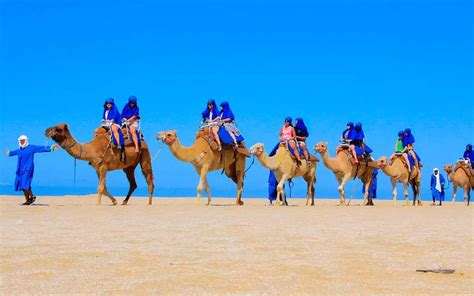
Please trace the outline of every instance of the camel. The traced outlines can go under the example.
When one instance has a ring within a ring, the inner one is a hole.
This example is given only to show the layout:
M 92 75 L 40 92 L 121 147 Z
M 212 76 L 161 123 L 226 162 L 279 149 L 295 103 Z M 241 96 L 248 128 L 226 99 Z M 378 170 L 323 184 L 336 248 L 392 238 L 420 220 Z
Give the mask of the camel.
M 140 152 L 136 153 L 133 143 L 126 143 L 124 151 L 125 157 L 122 161 L 121 151 L 115 148 L 110 141 L 110 132 L 101 127 L 95 129 L 93 141 L 86 143 L 79 143 L 71 134 L 67 124 L 61 123 L 46 130 L 45 135 L 51 138 L 73 157 L 80 160 L 86 160 L 96 171 L 99 179 L 97 204 L 100 205 L 102 195 L 109 197 L 114 206 L 118 202 L 108 191 L 106 185 L 106 178 L 107 172 L 121 169 L 125 172 L 130 186 L 126 197 L 122 204 L 126 206 L 130 197 L 137 187 L 134 171 L 139 163 L 147 182 L 149 195 L 148 204 L 152 206 L 152 197 L 154 189 L 154 185 L 152 167 L 150 153 L 146 142 L 142 140 L 141 145 Z
M 374 168 L 361 161 L 358 166 L 352 163 L 349 155 L 350 151 L 339 149 L 334 159 L 330 157 L 327 148 L 327 143 L 321 142 L 315 145 L 314 149 L 322 156 L 323 164 L 334 173 L 339 184 L 338 189 L 340 196 L 340 205 L 345 205 L 345 193 L 344 186 L 349 180 L 357 177 L 364 183 L 364 198 L 363 205 L 372 206 L 374 205 L 372 199 L 368 194 Z
M 257 143 L 251 147 L 250 152 L 256 156 L 261 165 L 273 171 L 278 182 L 277 189 L 277 196 L 275 204 L 279 207 L 281 199 L 283 205 L 288 205 L 286 199 L 286 195 L 284 191 L 284 185 L 287 180 L 299 177 L 303 177 L 307 184 L 307 196 L 306 205 L 308 205 L 311 196 L 311 206 L 314 206 L 314 197 L 315 191 L 314 184 L 316 181 L 316 174 L 317 158 L 311 159 L 311 166 L 306 165 L 308 164 L 304 160 L 298 168 L 296 162 L 287 148 L 285 144 L 280 145 L 275 155 L 271 157 L 265 152 L 263 144 Z
M 408 184 L 410 184 L 412 188 L 413 192 L 413 205 L 415 205 L 415 201 L 418 200 L 417 203 L 420 207 L 423 205 L 420 194 L 421 175 L 421 171 L 416 166 L 412 167 L 411 172 L 409 172 L 407 167 L 404 162 L 403 156 L 396 156 L 393 160 L 391 164 L 388 164 L 387 157 L 382 157 L 377 160 L 377 164 L 382 170 L 385 174 L 391 178 L 391 181 L 393 190 L 392 194 L 393 198 L 393 206 L 397 205 L 396 204 L 397 194 L 397 190 L 396 185 L 397 181 L 403 184 L 404 188 L 404 194 L 407 207 L 409 203 L 408 198 Z
M 464 203 L 469 206 L 470 202 L 470 193 L 471 189 L 474 189 L 474 178 L 472 174 L 471 166 L 469 164 L 466 168 L 464 164 L 457 164 L 454 170 L 452 165 L 448 164 L 444 166 L 444 170 L 446 171 L 448 178 L 453 184 L 453 193 L 452 200 L 453 204 L 455 203 L 457 191 L 457 187 L 461 187 L 464 192 Z
M 223 146 L 221 151 L 213 150 L 210 143 L 203 137 L 198 136 L 193 144 L 189 147 L 185 147 L 180 144 L 176 131 L 170 130 L 171 131 L 159 132 L 156 139 L 162 141 L 168 145 L 171 152 L 178 160 L 185 162 L 191 163 L 194 167 L 200 178 L 197 188 L 197 192 L 196 203 L 200 204 L 203 186 L 206 192 L 208 200 L 206 205 L 210 205 L 211 199 L 210 187 L 207 180 L 207 175 L 209 172 L 223 169 L 227 177 L 237 184 L 237 192 L 236 205 L 240 206 L 244 204 L 242 200 L 242 195 L 244 184 L 245 168 L 246 156 L 233 150 L 232 147 Z

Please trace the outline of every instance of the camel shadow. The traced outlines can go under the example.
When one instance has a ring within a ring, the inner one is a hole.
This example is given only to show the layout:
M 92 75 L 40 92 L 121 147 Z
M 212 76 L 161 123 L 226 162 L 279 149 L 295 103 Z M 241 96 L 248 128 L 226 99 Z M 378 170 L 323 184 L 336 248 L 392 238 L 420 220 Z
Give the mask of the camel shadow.
M 29 205 L 30 206 L 46 207 L 49 207 L 49 204 L 46 204 L 37 203 Z

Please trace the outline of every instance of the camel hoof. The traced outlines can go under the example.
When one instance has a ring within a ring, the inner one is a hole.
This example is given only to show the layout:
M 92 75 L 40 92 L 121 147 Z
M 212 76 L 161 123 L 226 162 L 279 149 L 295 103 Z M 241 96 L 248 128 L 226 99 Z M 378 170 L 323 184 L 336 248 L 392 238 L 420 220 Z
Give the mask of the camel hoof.
M 128 202 L 123 201 L 121 205 L 123 206 L 128 205 Z

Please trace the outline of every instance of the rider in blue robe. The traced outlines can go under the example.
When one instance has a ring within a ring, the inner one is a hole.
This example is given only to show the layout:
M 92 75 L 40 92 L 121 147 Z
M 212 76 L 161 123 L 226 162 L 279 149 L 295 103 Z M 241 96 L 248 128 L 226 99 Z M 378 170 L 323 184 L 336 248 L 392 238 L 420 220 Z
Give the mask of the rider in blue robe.
M 353 139 L 352 143 L 356 146 L 356 149 L 357 155 L 365 154 L 367 156 L 373 152 L 371 148 L 367 146 L 364 142 L 365 138 L 365 136 L 364 132 L 362 128 L 362 124 L 359 122 L 355 124 L 354 129 Z
M 402 141 L 404 149 L 407 151 L 410 162 L 410 165 L 413 166 L 413 165 L 419 168 L 419 164 L 421 161 L 421 159 L 418 154 L 414 151 L 414 147 L 415 139 L 413 134 L 412 133 L 410 128 L 406 128 L 404 131 L 404 135 Z
M 18 139 L 20 148 L 16 150 L 11 151 L 7 150 L 7 156 L 17 156 L 18 158 L 16 172 L 16 176 L 14 186 L 15 191 L 23 191 L 26 201 L 23 205 L 30 205 L 36 200 L 36 196 L 33 194 L 31 185 L 34 173 L 34 156 L 36 153 L 51 152 L 58 149 L 59 145 L 47 146 L 43 146 L 29 145 L 27 137 L 22 135 Z
M 243 138 L 240 131 L 237 127 L 236 123 L 235 122 L 235 117 L 232 111 L 228 102 L 225 101 L 220 104 L 221 109 L 220 120 L 224 129 L 232 139 L 234 146 L 236 150 L 239 146 L 238 142 L 241 142 Z M 221 135 L 220 133 L 221 140 L 223 140 Z
M 123 123 L 127 126 L 129 134 L 129 138 L 133 141 L 135 148 L 135 152 L 139 152 L 140 139 L 138 135 L 139 121 L 140 117 L 139 112 L 139 107 L 137 103 L 137 98 L 134 96 L 130 96 L 127 103 L 122 110 L 121 116 Z
M 114 98 L 107 98 L 104 103 L 103 113 L 102 118 L 102 122 L 106 127 L 110 128 L 114 139 L 118 149 L 120 149 L 123 142 L 123 135 L 122 138 L 119 134 L 120 127 L 122 123 L 121 115 L 119 111 L 114 102 Z
M 463 155 L 463 158 L 470 161 L 472 169 L 473 167 L 474 169 L 474 154 L 472 150 L 472 146 L 473 145 L 469 144 L 466 146 L 466 150 Z
M 207 123 L 215 119 L 220 116 L 220 112 L 214 99 L 210 99 L 209 101 L 208 99 L 207 105 L 203 112 L 201 113 L 202 117 L 204 123 Z
M 309 132 L 302 118 L 296 118 L 295 121 L 295 126 L 294 126 L 296 138 L 297 143 L 300 149 L 301 149 L 306 160 L 308 165 L 311 165 L 310 159 L 310 155 L 306 145 L 306 141 L 309 136 Z

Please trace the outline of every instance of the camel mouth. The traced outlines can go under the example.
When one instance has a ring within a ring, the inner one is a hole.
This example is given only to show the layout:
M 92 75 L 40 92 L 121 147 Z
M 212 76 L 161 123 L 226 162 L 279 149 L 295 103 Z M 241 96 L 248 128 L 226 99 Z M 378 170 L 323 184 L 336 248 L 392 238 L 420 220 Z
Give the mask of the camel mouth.
M 53 140 L 57 143 L 60 144 L 65 141 L 67 137 L 65 133 L 67 130 L 67 126 L 62 124 L 56 126 L 48 128 L 45 131 L 45 136 L 52 139 Z

